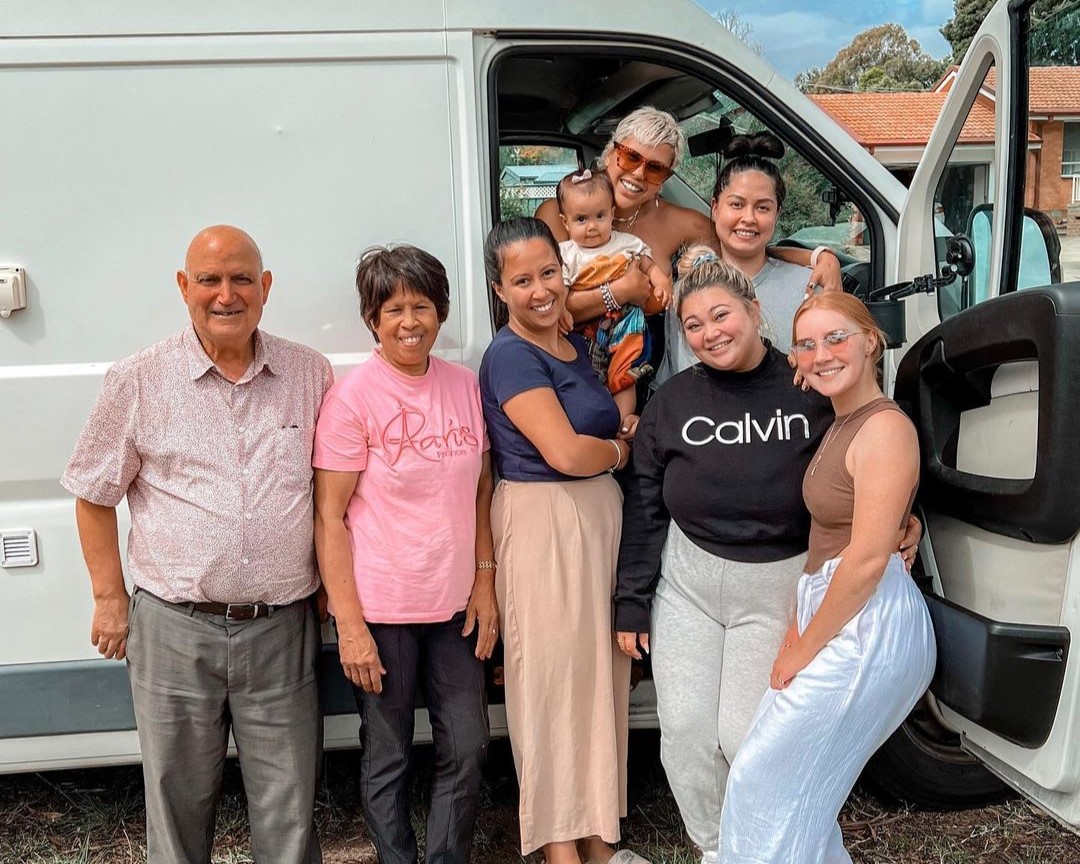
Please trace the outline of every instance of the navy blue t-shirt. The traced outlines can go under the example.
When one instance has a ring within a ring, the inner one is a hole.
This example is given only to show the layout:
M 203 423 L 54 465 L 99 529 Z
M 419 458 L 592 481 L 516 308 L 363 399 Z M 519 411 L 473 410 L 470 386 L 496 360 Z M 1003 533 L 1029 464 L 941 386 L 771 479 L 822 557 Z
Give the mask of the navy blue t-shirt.
M 560 474 L 547 464 L 538 450 L 512 423 L 502 408 L 506 401 L 527 390 L 543 387 L 553 389 L 571 425 L 577 433 L 602 438 L 613 438 L 618 431 L 620 413 L 611 395 L 599 380 L 588 357 L 585 341 L 577 333 L 566 336 L 577 352 L 573 361 L 563 361 L 521 338 L 505 325 L 496 335 L 484 354 L 479 374 L 484 416 L 497 471 L 503 479 L 518 481 L 545 481 L 579 479 Z

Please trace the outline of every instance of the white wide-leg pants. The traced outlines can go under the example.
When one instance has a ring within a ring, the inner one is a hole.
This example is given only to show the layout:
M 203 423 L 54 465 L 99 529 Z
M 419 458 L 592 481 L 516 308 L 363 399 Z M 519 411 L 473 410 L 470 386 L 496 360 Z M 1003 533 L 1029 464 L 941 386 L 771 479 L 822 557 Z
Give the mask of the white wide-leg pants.
M 844 847 L 836 817 L 867 760 L 902 722 L 929 684 L 935 667 L 936 651 L 931 622 L 923 599 L 897 554 L 891 558 L 882 579 L 868 602 L 795 678 L 786 690 L 768 690 L 730 770 L 720 828 L 721 860 L 725 864 L 847 864 L 851 860 Z M 799 583 L 797 617 L 801 633 L 819 607 L 840 559 L 832 559 L 816 574 L 804 574 Z

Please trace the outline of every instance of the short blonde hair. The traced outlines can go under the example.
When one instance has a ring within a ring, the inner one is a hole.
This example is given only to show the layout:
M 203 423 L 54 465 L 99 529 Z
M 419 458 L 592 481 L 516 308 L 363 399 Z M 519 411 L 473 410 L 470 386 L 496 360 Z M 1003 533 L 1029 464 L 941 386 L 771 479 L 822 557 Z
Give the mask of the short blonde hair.
M 632 138 L 644 145 L 654 147 L 667 144 L 672 147 L 675 153 L 671 168 L 677 167 L 683 156 L 686 148 L 686 139 L 675 118 L 669 113 L 650 106 L 644 106 L 633 111 L 621 120 L 604 149 L 597 160 L 597 167 L 604 169 L 616 143 Z

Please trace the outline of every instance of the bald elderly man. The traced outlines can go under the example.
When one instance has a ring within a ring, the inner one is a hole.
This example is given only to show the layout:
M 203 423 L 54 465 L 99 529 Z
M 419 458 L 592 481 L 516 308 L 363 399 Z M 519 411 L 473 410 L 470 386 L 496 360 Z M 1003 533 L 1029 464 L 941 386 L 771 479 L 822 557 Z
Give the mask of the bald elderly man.
M 315 674 L 319 629 L 310 599 L 319 586 L 314 553 L 311 454 L 313 433 L 322 399 L 332 382 L 332 368 L 319 353 L 257 329 L 273 280 L 252 237 L 233 226 L 213 226 L 196 235 L 176 279 L 191 320 L 181 332 L 113 365 L 61 481 L 76 498 L 76 523 L 95 598 L 90 640 L 105 658 L 127 659 L 144 769 L 149 864 L 209 864 L 222 771 L 230 729 L 236 743 L 249 804 L 253 857 L 260 864 L 297 864 L 322 860 L 312 820 L 321 723 Z M 131 516 L 127 568 L 134 590 L 130 599 L 123 580 L 115 508 L 126 495 Z

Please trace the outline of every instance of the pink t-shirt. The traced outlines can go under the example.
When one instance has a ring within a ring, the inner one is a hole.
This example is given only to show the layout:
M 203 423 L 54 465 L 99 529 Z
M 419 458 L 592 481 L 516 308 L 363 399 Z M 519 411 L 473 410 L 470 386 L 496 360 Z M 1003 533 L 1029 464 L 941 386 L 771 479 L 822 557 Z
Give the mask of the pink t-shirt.
M 377 354 L 338 381 L 327 394 L 320 413 L 314 441 L 313 462 L 314 468 L 361 473 L 344 519 L 350 535 L 355 583 L 366 620 L 379 623 L 419 623 L 445 621 L 466 607 L 475 575 L 475 502 L 483 452 L 488 449 L 477 376 L 467 368 L 431 357 L 425 375 L 413 377 L 399 371 Z

